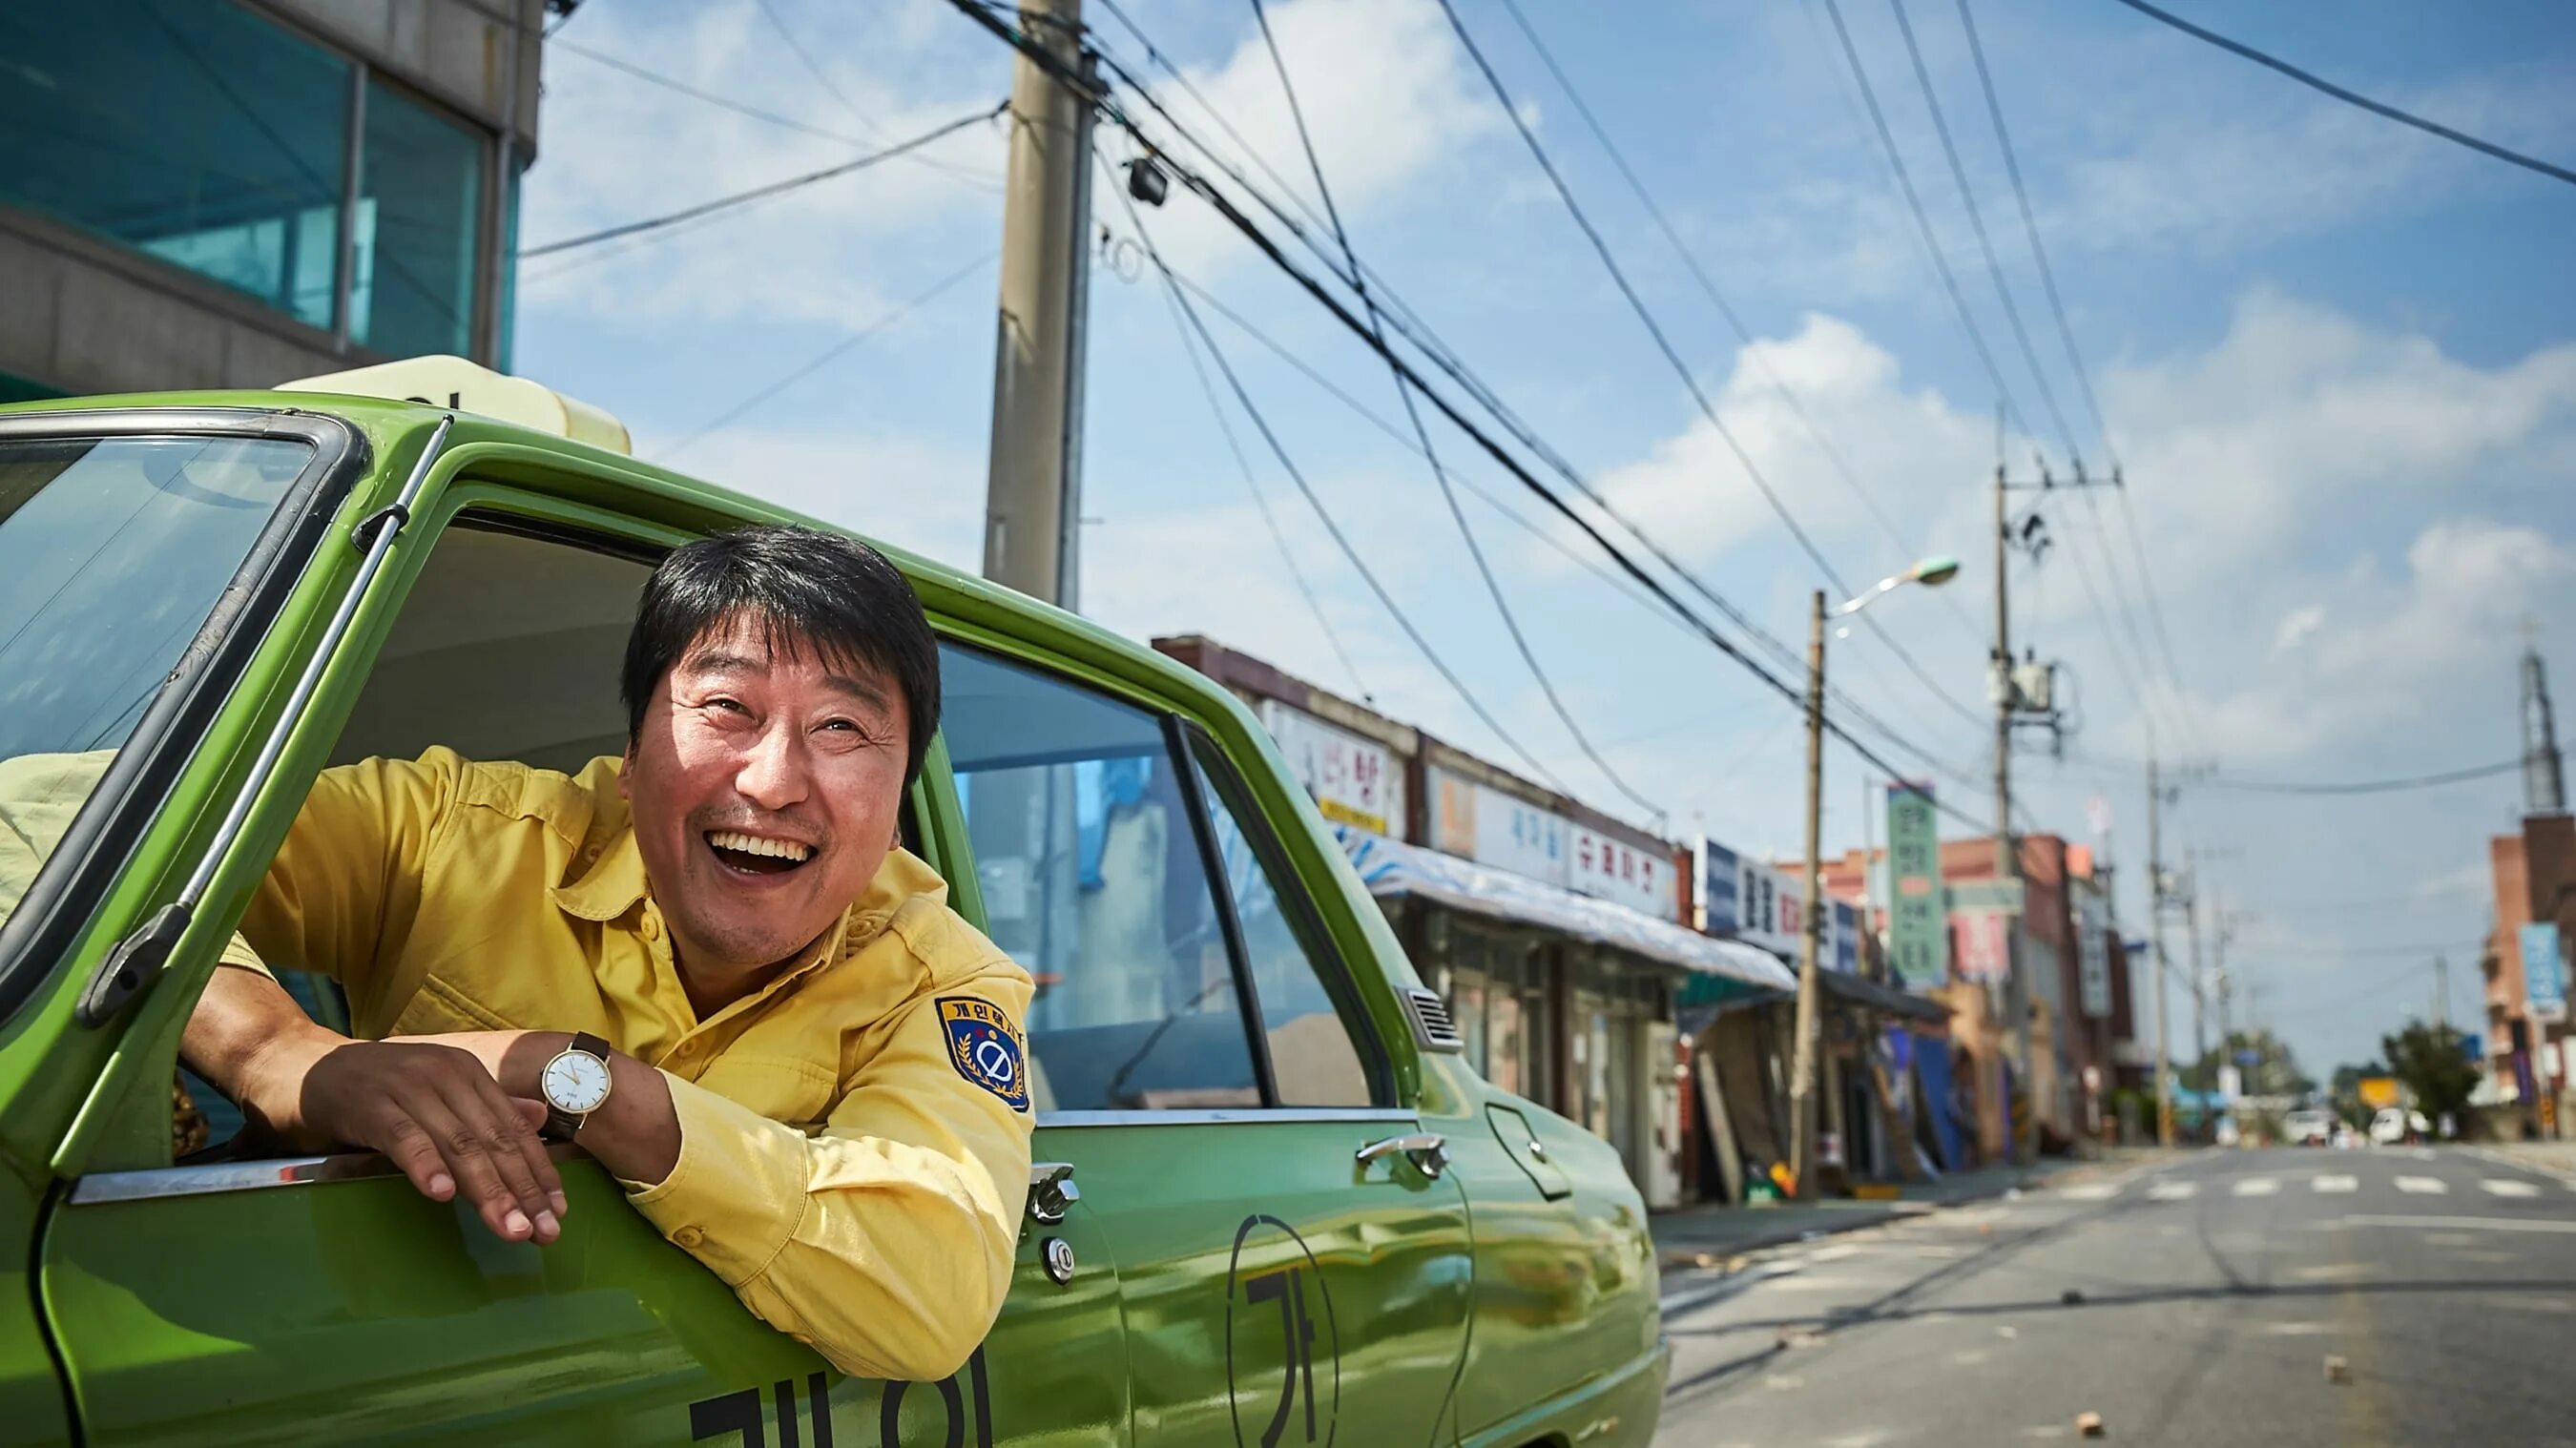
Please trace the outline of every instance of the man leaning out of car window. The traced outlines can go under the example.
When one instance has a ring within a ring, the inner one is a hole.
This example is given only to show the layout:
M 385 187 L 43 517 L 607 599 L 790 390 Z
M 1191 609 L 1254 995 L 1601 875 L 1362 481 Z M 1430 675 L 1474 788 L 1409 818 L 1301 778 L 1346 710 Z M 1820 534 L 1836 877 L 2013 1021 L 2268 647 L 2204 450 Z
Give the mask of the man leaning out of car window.
M 729 1285 L 753 1312 L 852 1374 L 931 1381 L 957 1370 L 990 1327 L 1006 1294 L 1031 1147 L 1023 1017 L 1033 991 L 1028 975 L 947 906 L 945 883 L 897 842 L 899 808 L 939 722 L 939 653 L 920 605 L 900 573 L 865 545 L 813 530 L 763 526 L 696 542 L 671 554 L 645 585 L 622 667 L 629 745 L 572 776 L 433 749 L 414 761 L 371 760 L 322 773 L 185 1030 L 182 1059 L 241 1105 L 250 1126 L 293 1148 L 383 1151 L 432 1199 L 465 1201 L 504 1240 L 550 1243 L 568 1207 L 545 1141 L 574 1140 L 624 1184 L 630 1206 Z M 316 1025 L 266 971 L 313 970 L 344 986 L 355 1039 Z M 10 760 L 0 799 L 62 790 L 43 774 L 104 761 Z

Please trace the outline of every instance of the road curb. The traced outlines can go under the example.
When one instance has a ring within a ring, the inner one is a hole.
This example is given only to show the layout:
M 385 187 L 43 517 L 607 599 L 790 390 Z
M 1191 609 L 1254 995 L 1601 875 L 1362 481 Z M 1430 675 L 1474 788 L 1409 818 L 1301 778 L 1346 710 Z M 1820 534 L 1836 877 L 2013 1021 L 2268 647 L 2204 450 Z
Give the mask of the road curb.
M 2059 1178 L 2091 1163 L 2078 1163 L 2033 1174 L 2015 1182 L 1936 1202 L 1899 1200 L 1880 1210 L 1858 1209 L 1827 1223 L 1779 1231 L 1727 1242 L 1720 1247 L 1704 1250 L 1659 1250 L 1662 1275 L 1717 1269 L 1725 1261 L 1765 1251 L 1878 1226 L 1903 1217 L 1927 1215 L 1941 1210 L 1995 1200 L 2015 1191 L 2047 1187 Z

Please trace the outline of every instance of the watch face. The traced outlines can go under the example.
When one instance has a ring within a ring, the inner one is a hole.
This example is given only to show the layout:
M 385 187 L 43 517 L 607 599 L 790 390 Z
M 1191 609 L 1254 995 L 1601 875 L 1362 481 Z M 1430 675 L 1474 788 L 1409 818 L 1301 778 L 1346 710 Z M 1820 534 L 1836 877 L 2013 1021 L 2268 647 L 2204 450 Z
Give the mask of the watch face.
M 541 1086 L 548 1103 L 559 1110 L 576 1114 L 585 1114 L 598 1108 L 609 1095 L 611 1080 L 606 1064 L 596 1057 L 583 1052 L 568 1050 L 552 1059 L 541 1074 Z

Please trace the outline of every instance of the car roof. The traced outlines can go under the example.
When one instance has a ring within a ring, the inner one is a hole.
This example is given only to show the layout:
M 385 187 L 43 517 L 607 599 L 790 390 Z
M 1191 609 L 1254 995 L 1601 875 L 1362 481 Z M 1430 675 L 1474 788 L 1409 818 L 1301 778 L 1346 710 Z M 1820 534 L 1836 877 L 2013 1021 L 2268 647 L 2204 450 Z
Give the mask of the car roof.
M 1189 699 L 1205 708 L 1234 714 L 1259 733 L 1241 702 L 1214 682 L 1144 645 L 1076 614 L 830 520 L 822 519 L 644 460 L 482 414 L 456 411 L 450 446 L 478 440 L 541 450 L 553 461 L 645 493 L 678 500 L 726 519 L 804 524 L 859 539 L 882 551 L 914 584 L 930 611 L 998 632 L 1018 642 L 1088 664 L 1156 693 Z M 366 435 L 381 457 L 453 412 L 415 400 L 318 392 L 266 390 L 202 390 L 75 397 L 0 404 L 0 420 L 130 409 L 237 409 L 326 415 L 344 420 Z

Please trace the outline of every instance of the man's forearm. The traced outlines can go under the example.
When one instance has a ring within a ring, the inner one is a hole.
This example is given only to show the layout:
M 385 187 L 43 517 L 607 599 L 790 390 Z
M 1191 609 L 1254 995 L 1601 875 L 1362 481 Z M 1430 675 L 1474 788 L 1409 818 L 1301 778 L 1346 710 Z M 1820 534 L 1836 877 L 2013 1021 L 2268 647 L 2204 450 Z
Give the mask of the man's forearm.
M 612 1085 L 607 1101 L 587 1117 L 575 1140 L 618 1179 L 651 1185 L 667 1178 L 677 1163 L 682 1137 L 667 1080 L 658 1069 L 622 1052 L 611 1051 L 608 1059 Z M 514 1096 L 543 1100 L 541 1076 L 545 1065 L 568 1048 L 573 1034 L 563 1031 L 534 1031 L 472 1033 L 431 1038 L 466 1049 L 480 1057 L 504 1089 Z
M 226 964 L 217 966 L 182 1035 L 180 1056 L 193 1071 L 243 1108 L 246 1115 L 277 1136 L 307 1145 L 321 1144 L 306 1141 L 298 1093 L 264 1089 L 262 1078 L 284 1070 L 299 1074 L 314 1056 L 348 1040 L 314 1022 L 277 981 L 262 972 Z

